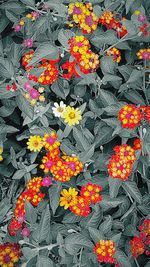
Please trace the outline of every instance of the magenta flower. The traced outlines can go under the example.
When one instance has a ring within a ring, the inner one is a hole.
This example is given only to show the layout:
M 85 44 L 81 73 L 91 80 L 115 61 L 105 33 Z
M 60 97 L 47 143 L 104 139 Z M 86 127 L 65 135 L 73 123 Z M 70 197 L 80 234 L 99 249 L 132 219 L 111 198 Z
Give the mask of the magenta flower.
M 30 230 L 26 227 L 22 229 L 21 233 L 23 237 L 28 237 L 30 234 Z
M 31 89 L 30 93 L 30 97 L 33 99 L 38 99 L 40 95 L 40 94 L 37 90 L 33 88 L 34 89 Z
M 29 91 L 33 89 L 34 89 L 32 85 L 31 86 L 30 82 L 25 82 L 24 87 L 27 91 Z
M 24 44 L 26 47 L 31 48 L 33 45 L 33 40 L 31 39 L 26 39 L 25 41 L 24 39 Z
M 35 11 L 31 12 L 31 13 L 34 18 L 38 18 L 39 17 L 39 13 Z
M 25 220 L 24 216 L 22 215 L 20 215 L 17 219 L 19 223 L 23 223 Z
M 42 183 L 42 185 L 48 187 L 52 184 L 52 180 L 50 176 L 46 176 L 48 177 L 43 178 Z
M 17 32 L 21 31 L 22 27 L 21 25 L 17 24 L 18 25 L 14 26 L 14 31 Z
M 139 15 L 138 17 L 138 21 L 143 22 L 146 20 L 146 16 L 144 15 Z

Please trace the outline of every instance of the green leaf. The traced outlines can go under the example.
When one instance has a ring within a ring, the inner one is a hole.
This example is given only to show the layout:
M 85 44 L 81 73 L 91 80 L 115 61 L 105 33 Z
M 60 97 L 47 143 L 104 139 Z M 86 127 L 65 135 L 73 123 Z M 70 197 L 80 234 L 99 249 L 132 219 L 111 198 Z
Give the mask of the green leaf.
M 101 69 L 104 75 L 106 73 L 114 74 L 115 72 L 116 66 L 117 66 L 116 62 L 114 62 L 112 57 L 108 56 L 104 56 L 102 57 L 100 63 L 101 61 Z
M 8 213 L 12 206 L 9 201 L 8 198 L 4 198 L 0 203 L 0 212 L 1 210 L 0 215 L 0 223 L 2 223 L 5 217 L 5 215 L 6 217 Z
M 107 216 L 105 220 L 102 224 L 101 222 L 100 229 L 104 234 L 105 234 L 110 231 L 111 231 L 111 230 L 113 223 L 112 218 L 109 214 L 108 218 Z
M 139 189 L 138 190 L 137 184 L 133 181 L 125 181 L 123 185 L 122 186 L 127 193 L 137 202 L 140 204 L 141 204 L 142 200 L 142 196 Z
M 12 126 L 1 124 L 0 127 L 0 135 L 3 134 L 7 134 L 14 133 L 20 131 L 18 129 Z
M 36 267 L 53 267 L 53 265 L 54 267 L 53 262 L 50 258 L 43 255 L 39 255 L 37 260 Z
M 4 58 L 0 57 L 0 76 L 3 77 L 7 78 L 11 79 L 10 78 L 15 76 L 15 71 L 12 63 L 8 60 Z
M 58 34 L 58 41 L 67 49 L 71 48 L 70 47 L 68 43 L 69 39 L 73 36 L 74 36 L 74 33 L 72 31 L 68 30 L 61 29 Z
M 133 90 L 128 90 L 128 91 L 124 93 L 124 96 L 130 101 L 135 104 L 140 105 L 138 104 L 143 105 L 145 105 L 145 101 L 141 95 L 135 90 L 131 89 Z
M 88 228 L 91 238 L 92 238 L 92 239 L 95 243 L 95 244 L 99 242 L 101 240 L 105 239 L 103 232 L 95 228 L 91 227 Z
M 41 242 L 45 240 L 47 239 L 45 238 L 47 238 L 50 231 L 50 215 L 49 206 L 48 204 L 46 208 L 42 213 L 41 219 L 38 229 L 38 233 L 39 239 L 38 237 L 39 242 Z
M 37 63 L 43 58 L 49 59 L 50 60 L 54 60 L 58 58 L 59 57 L 58 53 L 58 49 L 50 44 L 49 42 L 43 42 L 43 43 L 39 45 L 35 51 L 33 58 L 31 60 L 28 65 L 29 66 L 33 65 Z
M 34 224 L 36 222 L 37 218 L 37 214 L 35 209 L 29 201 L 25 200 L 25 211 L 26 211 L 25 215 L 26 219 L 29 223 Z
M 21 170 L 17 170 L 14 174 L 12 178 L 12 179 L 17 180 L 21 179 L 25 174 L 26 172 L 26 170 L 22 169 Z
M 95 145 L 91 145 L 91 147 L 88 147 L 90 148 L 86 150 L 88 151 L 83 152 L 78 155 L 80 160 L 81 160 L 82 163 L 86 163 L 86 162 L 90 161 L 90 160 L 92 157 L 94 153 L 95 147 Z
M 60 197 L 60 193 L 62 185 L 59 183 L 57 184 L 55 184 L 50 187 L 49 191 L 50 203 L 53 213 L 55 214 L 57 207 L 58 209 Z
M 101 208 L 99 206 L 95 206 L 95 210 L 94 210 L 90 219 L 89 219 L 87 223 L 87 227 L 90 227 L 97 228 L 101 221 L 103 217 L 103 213 Z
M 26 99 L 21 95 L 20 95 L 16 97 L 16 102 L 20 110 L 24 113 L 32 120 L 34 116 L 34 109 Z
M 22 3 L 28 6 L 34 7 L 35 5 L 35 0 L 21 0 Z
M 117 250 L 117 252 L 115 254 L 116 262 L 120 264 L 121 266 L 122 267 L 132 267 L 131 263 L 130 263 L 129 259 L 123 251 L 119 250 Z
M 128 13 L 129 12 L 132 5 L 134 5 L 135 1 L 136 0 L 126 0 L 126 4 L 125 5 L 126 9 L 126 13 Z
M 75 233 L 68 235 L 65 239 L 65 247 L 68 253 L 72 255 L 74 255 L 74 254 L 76 250 L 76 254 L 81 247 L 86 247 L 90 249 L 90 251 L 93 247 L 93 244 L 88 238 L 83 235 L 79 233 Z
M 74 138 L 76 141 L 78 145 L 81 149 L 86 151 L 90 146 L 90 144 L 87 139 L 84 135 L 83 131 L 80 129 L 79 131 L 79 129 L 74 127 L 73 130 L 73 134 Z
M 122 183 L 123 182 L 118 179 L 114 179 L 110 177 L 108 178 L 109 186 L 109 193 L 111 198 L 113 198 L 117 197 L 118 193 L 119 190 L 122 184 Z
M 105 107 L 109 105 L 117 104 L 118 102 L 117 98 L 110 92 L 102 89 L 99 90 L 99 95 L 104 106 Z

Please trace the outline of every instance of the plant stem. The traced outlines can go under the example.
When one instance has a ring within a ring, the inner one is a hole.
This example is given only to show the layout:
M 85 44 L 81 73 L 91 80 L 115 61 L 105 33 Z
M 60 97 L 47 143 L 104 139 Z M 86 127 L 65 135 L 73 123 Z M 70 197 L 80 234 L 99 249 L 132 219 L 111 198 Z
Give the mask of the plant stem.
M 56 244 L 52 244 L 45 246 L 41 247 L 37 247 L 31 250 L 36 251 L 37 251 L 37 252 L 44 249 L 52 250 L 54 247 L 58 246 L 57 242 Z
M 141 267 L 140 266 L 136 258 L 134 260 L 137 266 L 137 267 Z

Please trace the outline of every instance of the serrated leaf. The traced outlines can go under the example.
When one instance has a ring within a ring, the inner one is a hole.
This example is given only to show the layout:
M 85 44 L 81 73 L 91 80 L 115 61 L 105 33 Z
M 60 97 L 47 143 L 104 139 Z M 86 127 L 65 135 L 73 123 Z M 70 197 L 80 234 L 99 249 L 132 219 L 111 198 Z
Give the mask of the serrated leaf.
M 38 229 L 38 235 L 39 239 L 38 237 L 39 242 L 41 242 L 45 240 L 46 240 L 47 237 L 50 231 L 50 213 L 49 206 L 48 204 L 46 208 L 42 213 L 41 219 Z
M 26 171 L 27 170 L 22 169 L 21 170 L 17 170 L 14 174 L 12 178 L 12 179 L 16 180 L 20 179 L 25 175 Z
M 101 231 L 105 234 L 111 230 L 113 224 L 112 217 L 109 215 L 103 223 L 101 223 L 100 228 Z
M 128 90 L 128 91 L 124 93 L 125 97 L 130 101 L 135 104 L 140 105 L 138 104 L 142 105 L 145 105 L 145 101 L 141 95 L 135 90 Z
M 9 78 L 14 77 L 15 73 L 15 72 L 12 62 L 11 62 L 8 60 L 4 58 L 0 57 L 0 76 L 3 77 L 11 79 Z
M 59 32 L 58 37 L 58 41 L 67 49 L 71 48 L 70 47 L 68 43 L 69 40 L 73 35 L 74 37 L 74 33 L 72 31 L 68 30 L 61 29 Z
M 50 44 L 49 42 L 45 42 L 45 43 L 40 44 L 35 51 L 33 58 L 31 59 L 28 65 L 29 66 L 33 65 L 37 63 L 43 58 L 49 59 L 53 60 L 58 58 L 59 57 L 58 53 L 58 49 Z
M 37 214 L 35 209 L 29 201 L 25 200 L 25 211 L 26 211 L 25 215 L 26 219 L 29 223 L 34 224 L 36 222 L 37 218 Z
M 16 102 L 20 110 L 24 113 L 32 120 L 34 116 L 34 109 L 26 99 L 21 95 L 20 95 L 16 97 Z
M 74 248 L 78 250 L 77 251 L 82 247 L 86 247 L 90 249 L 90 251 L 93 247 L 93 244 L 88 238 L 81 234 L 77 233 L 75 233 L 68 235 L 65 239 L 65 247 L 69 254 L 74 255 L 74 251 L 75 252 Z
M 103 232 L 95 228 L 91 227 L 88 228 L 91 238 L 92 238 L 92 239 L 95 243 L 95 244 L 99 242 L 101 240 L 105 239 Z
M 101 99 L 104 106 L 105 107 L 109 105 L 117 104 L 118 102 L 117 98 L 110 92 L 102 89 L 99 90 L 99 95 Z
M 54 184 L 56 185 L 52 185 L 49 190 L 50 204 L 53 212 L 55 215 L 56 209 L 57 209 L 59 205 L 60 196 L 61 186 L 62 188 L 61 184 Z
M 132 267 L 131 263 L 130 263 L 129 259 L 123 251 L 119 250 L 117 250 L 116 254 L 115 252 L 115 256 L 117 263 L 118 263 L 122 266 L 120 267 Z
M 142 196 L 139 189 L 138 190 L 137 184 L 133 181 L 125 181 L 123 185 L 122 186 L 126 192 L 130 194 L 130 195 L 134 200 L 140 204 L 141 204 L 142 200 Z
M 37 263 L 36 262 L 36 267 L 53 267 L 53 265 L 54 267 L 53 262 L 50 258 L 43 255 L 39 255 L 41 256 L 38 256 Z
M 93 145 L 90 147 L 89 148 L 87 151 L 83 152 L 78 155 L 80 160 L 81 160 L 82 163 L 86 163 L 86 162 L 90 161 L 90 160 L 92 157 L 94 153 L 95 147 L 95 145 Z
M 74 127 L 73 130 L 73 134 L 74 138 L 76 141 L 78 145 L 81 149 L 86 151 L 90 146 L 90 144 L 84 135 L 82 131 L 77 128 Z
M 114 179 L 110 177 L 108 178 L 109 186 L 109 193 L 111 198 L 113 198 L 117 197 L 118 193 L 119 190 L 122 184 L 122 183 L 123 182 L 118 179 Z

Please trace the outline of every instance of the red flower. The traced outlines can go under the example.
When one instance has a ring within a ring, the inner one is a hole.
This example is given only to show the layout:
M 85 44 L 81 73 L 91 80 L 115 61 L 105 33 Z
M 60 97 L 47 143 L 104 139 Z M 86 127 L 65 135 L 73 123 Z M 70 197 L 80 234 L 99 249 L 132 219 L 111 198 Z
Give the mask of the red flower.
M 72 212 L 73 213 L 77 216 L 83 216 L 85 217 L 89 215 L 90 213 L 89 200 L 86 199 L 80 196 L 77 196 L 77 204 L 74 205 L 69 207 Z
M 90 200 L 88 201 L 95 204 L 101 201 L 102 200 L 102 196 L 100 194 L 101 190 L 102 192 L 102 187 L 97 185 L 98 184 L 87 183 L 89 184 L 87 184 L 81 188 L 80 195 L 82 197 L 88 200 Z
M 110 263 L 115 263 L 116 260 L 114 256 L 115 256 L 116 249 L 115 242 L 111 240 L 100 240 L 99 243 L 97 243 L 93 250 L 94 253 L 97 254 L 98 260 L 99 262 Z
M 128 128 L 133 129 L 137 127 L 140 123 L 143 117 L 143 115 L 139 108 L 135 105 L 131 104 L 126 104 L 128 105 L 123 106 L 120 110 L 118 114 L 118 118 L 122 124 L 123 129 L 124 128 Z
M 141 237 L 136 236 L 130 241 L 131 249 L 131 250 L 133 257 L 137 257 L 142 254 L 143 254 L 145 250 L 145 246 Z
M 70 79 L 73 77 L 71 76 L 76 76 L 78 78 L 81 76 L 76 72 L 76 68 L 77 62 L 75 61 L 71 62 L 67 61 L 62 65 L 62 69 L 64 70 L 68 70 L 68 73 L 63 74 L 62 78 L 63 77 L 65 79 Z
M 142 143 L 140 138 L 136 138 L 134 141 L 134 145 L 133 149 L 136 150 L 140 150 L 142 147 Z

